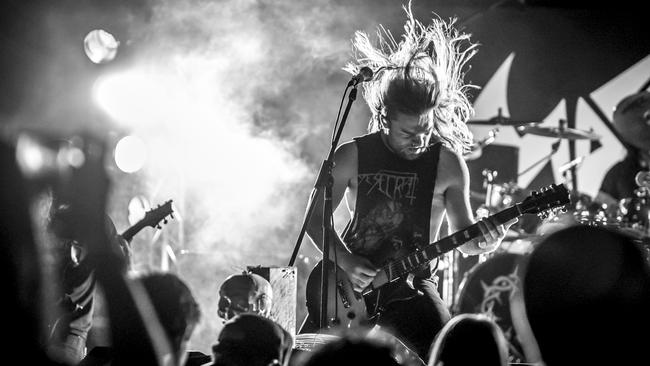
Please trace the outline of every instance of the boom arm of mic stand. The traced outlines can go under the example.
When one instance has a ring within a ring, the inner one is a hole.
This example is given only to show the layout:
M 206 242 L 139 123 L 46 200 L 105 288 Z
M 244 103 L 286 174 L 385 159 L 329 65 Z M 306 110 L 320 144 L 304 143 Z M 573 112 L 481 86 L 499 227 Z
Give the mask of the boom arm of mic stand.
M 324 199 L 322 221 L 322 233 L 323 237 L 322 248 L 322 256 L 323 260 L 321 268 L 321 313 L 319 319 L 319 328 L 325 328 L 328 322 L 327 315 L 328 311 L 327 307 L 328 303 L 328 275 L 327 270 L 329 267 L 326 261 L 329 257 L 329 251 L 332 240 L 330 239 L 333 230 L 333 224 L 332 189 L 333 183 L 332 170 L 334 166 L 334 154 L 352 104 L 356 100 L 357 92 L 357 88 L 355 85 L 349 93 L 347 106 L 334 134 L 330 150 L 326 159 L 321 166 L 309 204 L 309 206 L 290 261 L 288 266 L 293 266 L 308 225 L 313 214 L 314 206 L 322 193 L 324 195 Z M 334 269 L 337 269 L 336 256 L 334 254 Z

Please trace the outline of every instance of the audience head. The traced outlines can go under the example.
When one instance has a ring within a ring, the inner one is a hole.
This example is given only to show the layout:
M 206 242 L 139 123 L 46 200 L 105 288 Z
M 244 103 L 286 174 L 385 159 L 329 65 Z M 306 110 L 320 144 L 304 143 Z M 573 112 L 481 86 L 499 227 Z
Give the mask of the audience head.
M 225 320 L 228 320 L 239 314 L 248 313 L 252 313 L 267 317 L 270 315 L 273 294 L 270 282 L 260 275 L 246 271 L 240 274 L 232 275 L 227 278 L 222 284 L 219 291 L 219 302 L 218 315 Z
M 327 366 L 331 365 L 342 366 L 370 365 L 379 366 L 396 366 L 400 365 L 396 360 L 394 356 L 394 349 L 392 345 L 375 337 L 368 337 L 362 332 L 357 333 L 351 332 L 344 334 L 338 339 L 330 341 L 316 348 L 304 358 L 304 366 Z
M 212 348 L 214 361 L 213 366 L 252 366 L 287 365 L 292 351 L 293 341 L 291 334 L 271 319 L 253 313 L 245 313 L 237 315 L 226 322 L 219 335 L 217 343 Z
M 570 227 L 553 233 L 540 242 L 531 255 L 525 269 L 523 289 L 525 306 L 531 328 L 539 346 L 542 358 L 547 365 L 605 363 L 617 364 L 628 361 L 637 362 L 647 357 L 641 334 L 649 329 L 649 293 L 648 268 L 639 246 L 625 235 L 599 227 L 582 225 Z
M 178 362 L 177 365 L 183 365 L 186 357 L 187 345 L 194 330 L 200 320 L 200 308 L 191 291 L 184 281 L 174 274 L 171 273 L 155 272 L 140 275 L 139 279 L 143 285 L 148 295 L 175 354 L 175 358 Z
M 460 314 L 452 318 L 437 335 L 433 343 L 428 364 L 430 366 L 481 365 L 504 366 L 508 364 L 508 344 L 502 329 L 492 320 L 483 314 Z

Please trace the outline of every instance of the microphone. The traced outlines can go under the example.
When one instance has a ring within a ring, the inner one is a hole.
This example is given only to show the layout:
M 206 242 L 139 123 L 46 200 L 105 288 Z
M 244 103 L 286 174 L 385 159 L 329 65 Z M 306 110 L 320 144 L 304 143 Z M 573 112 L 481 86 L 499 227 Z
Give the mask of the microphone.
M 635 179 L 635 183 L 640 187 L 650 188 L 650 171 L 640 171 L 636 174 Z
M 348 84 L 348 86 L 355 86 L 359 84 L 360 83 L 372 80 L 374 73 L 369 67 L 365 66 L 365 67 L 361 68 L 359 72 L 354 76 L 352 78 Z

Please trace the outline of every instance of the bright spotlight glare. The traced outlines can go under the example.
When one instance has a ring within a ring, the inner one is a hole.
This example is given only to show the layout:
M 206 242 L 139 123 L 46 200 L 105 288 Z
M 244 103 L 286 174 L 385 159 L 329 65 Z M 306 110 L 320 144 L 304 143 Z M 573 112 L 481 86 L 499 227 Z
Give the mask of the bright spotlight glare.
M 120 123 L 132 126 L 159 125 L 187 109 L 177 105 L 182 98 L 178 94 L 179 87 L 169 78 L 153 74 L 132 71 L 121 73 L 105 75 L 97 80 L 93 87 L 93 96 L 96 103 L 114 119 Z
M 115 151 L 115 162 L 119 169 L 126 173 L 133 173 L 141 169 L 145 164 L 147 157 L 147 150 L 144 142 L 139 138 L 135 136 L 125 136 L 116 144 Z
M 111 61 L 115 58 L 120 43 L 116 39 L 112 34 L 102 29 L 96 29 L 89 32 L 84 39 L 84 50 L 88 58 L 93 62 L 97 64 L 104 63 Z
M 23 172 L 28 176 L 33 176 L 38 174 L 46 165 L 46 160 L 54 160 L 52 159 L 48 159 L 49 154 L 45 154 L 40 145 L 33 139 L 30 136 L 22 135 L 18 138 L 16 150 L 18 164 Z
M 39 178 L 58 174 L 69 168 L 67 161 L 58 161 L 58 153 L 66 148 L 59 146 L 55 146 L 51 143 L 25 133 L 19 135 L 16 144 L 16 159 L 19 167 L 23 173 L 30 178 Z

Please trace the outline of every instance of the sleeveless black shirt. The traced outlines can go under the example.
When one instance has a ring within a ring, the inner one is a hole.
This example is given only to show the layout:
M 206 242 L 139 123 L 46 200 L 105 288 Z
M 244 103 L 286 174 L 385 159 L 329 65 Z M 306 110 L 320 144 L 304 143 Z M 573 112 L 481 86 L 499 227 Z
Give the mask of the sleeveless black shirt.
M 430 146 L 428 150 L 415 160 L 405 160 L 389 150 L 381 138 L 381 131 L 355 138 L 358 154 L 358 187 L 354 215 L 344 231 L 343 239 L 352 253 L 365 257 L 379 267 L 386 258 L 392 258 L 391 254 L 400 251 L 410 251 L 429 244 L 431 209 L 441 143 Z

